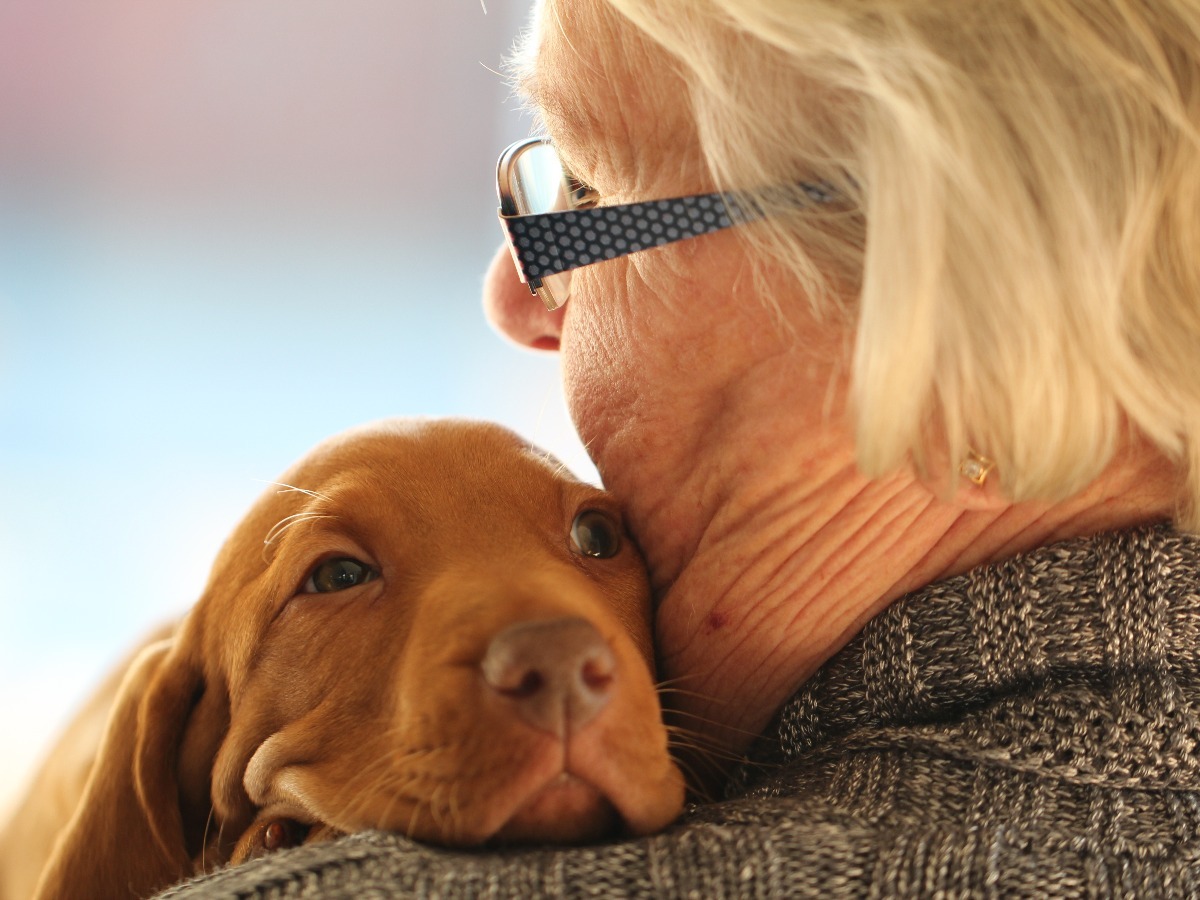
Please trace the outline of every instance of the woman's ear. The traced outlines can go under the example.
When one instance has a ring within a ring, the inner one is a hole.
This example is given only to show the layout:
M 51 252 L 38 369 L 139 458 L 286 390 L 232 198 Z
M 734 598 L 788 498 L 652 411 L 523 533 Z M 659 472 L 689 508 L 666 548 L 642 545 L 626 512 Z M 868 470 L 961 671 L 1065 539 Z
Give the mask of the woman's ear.
M 192 861 L 186 845 L 181 809 L 178 761 L 182 736 L 203 687 L 202 674 L 177 636 L 147 646 L 129 668 L 117 694 L 101 746 L 77 810 L 61 836 L 39 882 L 35 896 L 41 900 L 52 898 L 149 896 L 192 873 Z

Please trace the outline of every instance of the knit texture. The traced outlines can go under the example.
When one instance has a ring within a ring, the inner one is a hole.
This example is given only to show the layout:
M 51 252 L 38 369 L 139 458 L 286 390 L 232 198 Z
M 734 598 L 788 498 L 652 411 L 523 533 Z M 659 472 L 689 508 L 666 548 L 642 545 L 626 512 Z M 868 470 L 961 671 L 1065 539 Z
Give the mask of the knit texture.
M 1200 541 L 1158 526 L 1054 545 L 929 586 L 894 603 L 799 690 L 733 777 L 726 801 L 691 808 L 675 826 L 654 837 L 584 848 L 462 853 L 422 846 L 392 834 L 369 832 L 276 855 L 167 891 L 162 898 L 322 898 L 743 897 L 891 898 L 896 897 L 1200 897 Z

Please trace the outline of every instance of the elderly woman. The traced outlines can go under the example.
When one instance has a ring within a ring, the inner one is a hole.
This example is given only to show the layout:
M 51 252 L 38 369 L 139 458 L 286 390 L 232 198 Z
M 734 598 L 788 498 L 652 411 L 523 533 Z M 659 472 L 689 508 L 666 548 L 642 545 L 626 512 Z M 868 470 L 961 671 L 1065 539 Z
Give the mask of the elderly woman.
M 713 779 L 733 759 L 722 801 L 698 804 L 664 835 L 596 847 L 462 856 L 419 847 L 397 836 L 364 835 L 223 873 L 176 896 L 359 896 L 370 890 L 440 896 L 1196 896 L 1200 888 L 1200 542 L 1186 533 L 1200 528 L 1200 13 L 1195 0 L 545 0 L 519 63 L 520 85 L 540 112 L 548 140 L 507 154 L 501 171 L 510 238 L 488 274 L 485 305 L 495 326 L 521 344 L 560 351 L 572 416 L 608 487 L 622 499 L 654 577 L 662 674 L 680 689 L 674 702 Z M 565 244 L 542 212 L 590 208 Z M 531 181 L 562 166 L 571 191 L 539 195 Z

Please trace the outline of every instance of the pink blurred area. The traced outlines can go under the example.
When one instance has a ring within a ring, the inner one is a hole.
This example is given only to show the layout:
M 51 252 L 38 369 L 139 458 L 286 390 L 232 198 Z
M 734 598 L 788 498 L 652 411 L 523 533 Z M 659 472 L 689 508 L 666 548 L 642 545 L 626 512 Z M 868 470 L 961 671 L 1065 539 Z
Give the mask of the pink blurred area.
M 300 195 L 308 207 L 320 202 L 370 207 L 398 199 L 418 207 L 455 201 L 444 180 L 470 170 L 472 181 L 483 183 L 477 168 L 481 123 L 499 122 L 508 90 L 497 71 L 526 13 L 523 3 L 502 2 L 486 13 L 478 0 L 443 0 L 427 3 L 374 0 L 255 2 L 247 0 L 6 0 L 0 4 L 0 164 L 7 173 L 118 192 L 206 198 L 232 192 L 265 204 Z

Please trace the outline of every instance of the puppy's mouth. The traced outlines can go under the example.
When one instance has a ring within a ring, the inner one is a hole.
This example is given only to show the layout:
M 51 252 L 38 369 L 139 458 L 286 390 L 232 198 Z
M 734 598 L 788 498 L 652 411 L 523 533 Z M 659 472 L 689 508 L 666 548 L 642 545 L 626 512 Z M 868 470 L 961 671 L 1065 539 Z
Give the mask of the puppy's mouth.
M 547 782 L 527 797 L 494 835 L 492 841 L 499 844 L 528 843 L 550 840 L 567 843 L 577 843 L 594 840 L 616 832 L 623 821 L 616 808 L 603 792 L 577 776 L 564 771 Z

